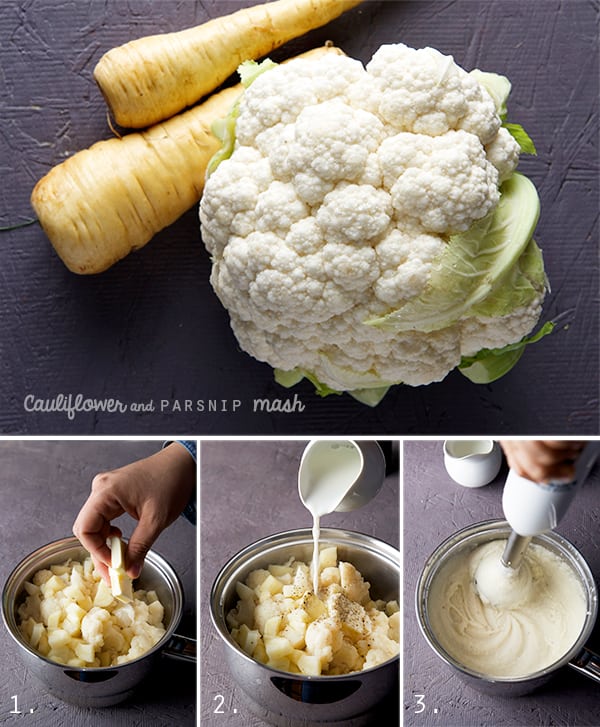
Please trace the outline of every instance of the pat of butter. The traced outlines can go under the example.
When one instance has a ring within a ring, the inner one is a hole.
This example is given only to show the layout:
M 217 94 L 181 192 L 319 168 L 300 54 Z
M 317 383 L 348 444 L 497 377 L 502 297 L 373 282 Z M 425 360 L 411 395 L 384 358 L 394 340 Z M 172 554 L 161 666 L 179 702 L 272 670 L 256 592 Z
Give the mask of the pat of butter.
M 116 536 L 109 537 L 109 544 L 111 551 L 111 566 L 108 567 L 112 593 L 115 598 L 123 602 L 130 602 L 133 598 L 133 590 L 131 578 L 126 574 L 124 553 L 125 547 L 120 538 Z

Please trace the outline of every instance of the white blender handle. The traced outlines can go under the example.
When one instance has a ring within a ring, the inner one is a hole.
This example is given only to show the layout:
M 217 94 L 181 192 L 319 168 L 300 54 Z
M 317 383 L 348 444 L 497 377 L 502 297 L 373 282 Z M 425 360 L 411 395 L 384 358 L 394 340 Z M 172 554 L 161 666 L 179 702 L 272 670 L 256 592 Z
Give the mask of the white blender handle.
M 568 483 L 537 483 L 520 476 L 512 470 L 509 471 L 503 491 L 502 502 L 504 514 L 513 531 L 522 536 L 533 536 L 555 528 L 565 514 L 575 494 L 576 487 L 586 479 L 600 453 L 600 441 L 587 442 L 577 460 L 575 481 Z

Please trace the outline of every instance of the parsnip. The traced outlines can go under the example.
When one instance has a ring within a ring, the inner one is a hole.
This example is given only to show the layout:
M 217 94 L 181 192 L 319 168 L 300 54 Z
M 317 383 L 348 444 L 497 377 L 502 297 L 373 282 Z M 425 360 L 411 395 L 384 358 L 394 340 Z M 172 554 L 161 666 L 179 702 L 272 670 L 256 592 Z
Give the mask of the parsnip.
M 101 141 L 69 158 L 54 168 L 37 183 L 32 192 L 31 202 L 42 227 L 65 265 L 74 273 L 91 274 L 103 271 L 135 249 L 142 247 L 159 231 L 173 222 L 200 199 L 204 183 L 204 168 L 221 143 L 212 135 L 210 128 L 214 120 L 227 114 L 241 91 L 241 87 L 233 87 L 210 98 L 207 102 L 146 131 Z
M 123 127 L 142 128 L 168 118 L 196 102 L 219 86 L 245 60 L 255 60 L 266 55 L 289 40 L 326 24 L 364 0 L 278 0 L 274 2 L 252 6 L 183 31 L 143 37 L 112 49 L 102 56 L 94 71 L 94 76 L 117 123 Z
M 240 83 L 211 96 L 203 103 L 145 131 L 98 142 L 88 149 L 80 151 L 55 167 L 36 184 L 31 195 L 31 202 L 41 225 L 62 261 L 73 273 L 92 274 L 102 272 L 134 250 L 143 246 L 158 232 L 172 223 L 199 201 L 204 185 L 206 166 L 221 144 L 211 131 L 211 125 L 216 119 L 226 116 L 243 90 Z M 343 53 L 339 48 L 323 46 L 301 55 L 308 58 L 327 52 Z

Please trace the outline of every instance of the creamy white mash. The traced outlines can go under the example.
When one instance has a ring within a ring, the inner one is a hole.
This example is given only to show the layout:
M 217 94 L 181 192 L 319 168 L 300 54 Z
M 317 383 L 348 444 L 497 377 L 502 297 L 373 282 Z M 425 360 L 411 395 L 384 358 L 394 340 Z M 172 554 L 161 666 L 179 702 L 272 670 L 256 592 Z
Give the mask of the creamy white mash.
M 465 553 L 451 557 L 433 579 L 428 599 L 428 610 L 431 628 L 442 647 L 460 664 L 487 676 L 516 678 L 532 674 L 551 665 L 563 656 L 579 637 L 586 618 L 586 599 L 582 585 L 570 566 L 556 554 L 539 544 L 529 544 L 518 573 L 510 573 L 500 562 L 507 540 L 494 540 Z M 497 605 L 490 604 L 489 595 Z

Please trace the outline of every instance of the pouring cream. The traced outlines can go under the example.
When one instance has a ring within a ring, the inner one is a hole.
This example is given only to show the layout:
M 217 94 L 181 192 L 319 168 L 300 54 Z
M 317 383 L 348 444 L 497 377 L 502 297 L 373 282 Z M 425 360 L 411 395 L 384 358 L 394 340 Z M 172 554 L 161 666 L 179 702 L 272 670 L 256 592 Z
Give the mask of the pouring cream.
M 341 440 L 319 440 L 310 444 L 306 449 L 302 458 L 299 475 L 299 491 L 302 502 L 311 514 L 313 519 L 312 533 L 313 537 L 313 555 L 311 567 L 314 593 L 318 594 L 319 584 L 319 552 L 320 518 L 335 511 L 355 483 L 363 468 L 363 456 L 357 445 L 351 441 Z

